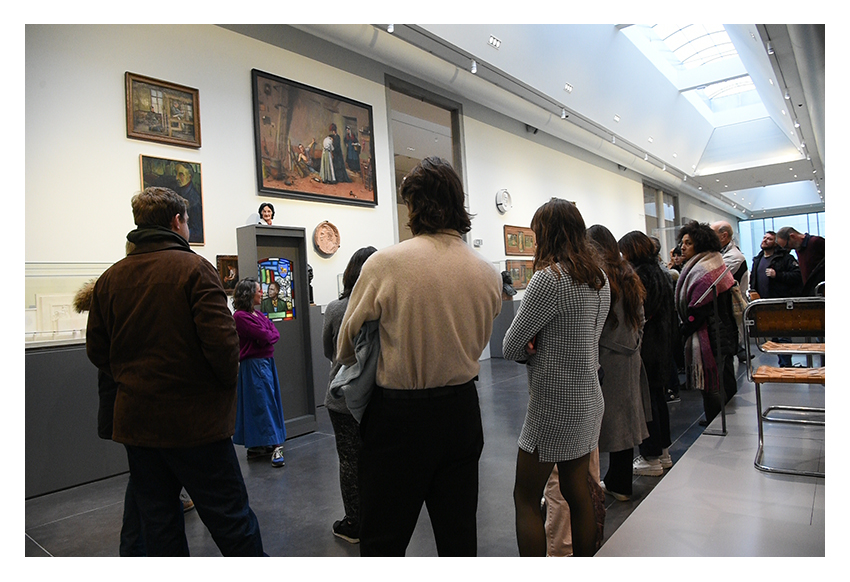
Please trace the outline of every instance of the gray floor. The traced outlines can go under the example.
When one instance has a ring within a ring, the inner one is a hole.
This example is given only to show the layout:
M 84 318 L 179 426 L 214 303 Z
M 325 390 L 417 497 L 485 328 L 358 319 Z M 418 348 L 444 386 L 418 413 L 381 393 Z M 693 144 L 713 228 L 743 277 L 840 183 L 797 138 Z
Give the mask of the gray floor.
M 753 389 L 739 368 L 739 393 L 727 409 L 727 437 L 707 436 L 697 424 L 703 410 L 699 393 L 681 391 L 682 402 L 670 404 L 674 467 L 661 478 L 635 477 L 633 499 L 620 503 L 607 496 L 606 539 L 599 556 L 701 556 L 824 555 L 824 480 L 767 475 L 752 468 L 756 426 Z M 266 552 L 272 556 L 359 556 L 358 547 L 332 536 L 331 523 L 343 516 L 332 428 L 323 409 L 319 409 L 319 431 L 286 442 L 286 468 L 274 469 L 265 461 L 247 461 L 239 449 L 242 467 L 252 507 L 259 519 Z M 515 467 L 516 443 L 528 400 L 524 367 L 498 358 L 482 362 L 479 389 L 486 444 L 480 463 L 479 526 L 479 556 L 517 556 L 511 494 Z M 25 556 L 116 556 L 127 475 L 118 476 L 25 501 Z M 195 511 L 186 514 L 187 536 L 192 556 L 217 556 L 219 552 Z M 804 446 L 823 462 L 823 429 L 802 440 L 787 428 L 779 430 L 778 450 L 789 453 Z M 425 509 L 408 550 L 408 556 L 436 556 L 436 552 Z M 806 392 L 823 402 L 823 389 Z M 601 460 L 603 476 L 607 466 L 607 454 Z

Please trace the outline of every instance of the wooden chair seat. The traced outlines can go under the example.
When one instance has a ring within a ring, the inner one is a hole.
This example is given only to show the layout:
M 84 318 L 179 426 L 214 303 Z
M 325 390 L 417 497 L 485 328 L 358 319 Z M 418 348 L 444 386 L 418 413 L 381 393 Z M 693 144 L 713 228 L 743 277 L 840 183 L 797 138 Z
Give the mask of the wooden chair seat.
M 758 346 L 762 351 L 773 354 L 825 354 L 825 343 L 781 343 L 768 341 Z
M 813 384 L 825 384 L 825 367 L 813 368 L 790 368 L 761 365 L 753 374 L 753 381 L 758 384 L 765 383 L 790 383 Z

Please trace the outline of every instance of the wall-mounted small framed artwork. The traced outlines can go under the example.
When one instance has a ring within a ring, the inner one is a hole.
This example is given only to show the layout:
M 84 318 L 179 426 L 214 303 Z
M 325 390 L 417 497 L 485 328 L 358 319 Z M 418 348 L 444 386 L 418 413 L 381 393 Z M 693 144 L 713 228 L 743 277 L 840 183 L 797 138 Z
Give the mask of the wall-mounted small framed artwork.
M 533 274 L 533 261 L 529 260 L 506 260 L 506 269 L 510 274 L 514 289 L 521 290 L 526 288 Z
M 518 226 L 504 225 L 505 254 L 511 256 L 534 256 L 536 241 L 534 233 L 530 227 L 522 227 Z
M 235 287 L 239 280 L 238 267 L 238 255 L 216 255 L 216 264 L 220 277 L 223 286 L 227 295 L 233 295 Z
M 193 148 L 201 148 L 199 93 L 197 89 L 151 78 L 125 71 L 126 121 L 127 137 L 132 138 Z

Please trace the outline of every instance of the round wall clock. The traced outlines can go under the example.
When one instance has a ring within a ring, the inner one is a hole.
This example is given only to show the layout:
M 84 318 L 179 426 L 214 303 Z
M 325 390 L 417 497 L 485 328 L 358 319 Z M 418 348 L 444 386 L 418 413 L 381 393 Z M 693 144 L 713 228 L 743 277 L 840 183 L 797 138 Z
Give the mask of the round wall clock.
M 314 231 L 314 243 L 318 251 L 325 255 L 330 256 L 334 254 L 338 249 L 340 245 L 340 237 L 338 229 L 331 222 L 325 221 L 317 226 Z
M 511 196 L 506 189 L 501 189 L 496 194 L 496 206 L 498 211 L 502 214 L 504 214 L 510 210 L 512 206 L 512 201 Z

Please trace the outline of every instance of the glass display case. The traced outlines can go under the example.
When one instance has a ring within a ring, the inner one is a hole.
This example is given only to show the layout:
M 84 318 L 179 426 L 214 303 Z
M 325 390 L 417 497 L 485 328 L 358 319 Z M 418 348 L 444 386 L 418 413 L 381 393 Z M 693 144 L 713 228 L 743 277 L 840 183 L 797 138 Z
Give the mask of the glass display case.
M 88 312 L 78 313 L 73 308 L 73 297 L 84 284 L 97 278 L 113 263 L 25 263 L 25 347 L 84 343 Z

